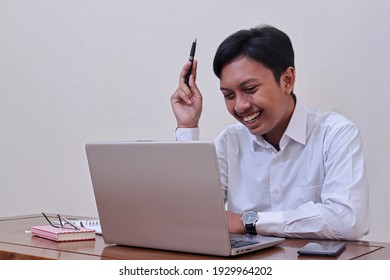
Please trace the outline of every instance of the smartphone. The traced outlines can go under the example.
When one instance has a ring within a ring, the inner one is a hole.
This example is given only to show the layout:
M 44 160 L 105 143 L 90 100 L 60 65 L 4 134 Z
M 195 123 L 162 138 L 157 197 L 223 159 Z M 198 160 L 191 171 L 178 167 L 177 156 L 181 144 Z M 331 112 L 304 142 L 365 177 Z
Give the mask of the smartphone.
M 336 241 L 318 241 L 316 242 L 311 242 L 307 244 L 298 250 L 298 254 L 303 255 L 307 255 L 326 256 L 337 256 L 345 249 L 346 245 L 344 242 Z

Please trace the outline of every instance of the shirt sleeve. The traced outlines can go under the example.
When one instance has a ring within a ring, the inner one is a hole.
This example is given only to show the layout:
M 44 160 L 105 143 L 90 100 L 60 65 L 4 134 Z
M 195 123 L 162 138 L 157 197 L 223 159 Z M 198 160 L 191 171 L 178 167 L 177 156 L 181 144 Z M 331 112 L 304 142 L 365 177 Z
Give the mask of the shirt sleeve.
M 198 127 L 196 128 L 177 128 L 175 131 L 175 140 L 180 141 L 195 141 L 199 140 L 199 129 Z

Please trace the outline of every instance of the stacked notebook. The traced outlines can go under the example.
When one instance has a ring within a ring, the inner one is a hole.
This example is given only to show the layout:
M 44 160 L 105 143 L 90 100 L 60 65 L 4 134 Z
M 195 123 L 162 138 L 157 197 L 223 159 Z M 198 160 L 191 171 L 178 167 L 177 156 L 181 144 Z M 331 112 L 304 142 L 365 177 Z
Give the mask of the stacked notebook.
M 79 230 L 73 229 L 62 228 L 58 228 L 48 225 L 43 226 L 32 226 L 31 230 L 33 235 L 34 235 L 59 242 L 71 241 L 94 240 L 95 238 L 95 229 L 81 228 Z

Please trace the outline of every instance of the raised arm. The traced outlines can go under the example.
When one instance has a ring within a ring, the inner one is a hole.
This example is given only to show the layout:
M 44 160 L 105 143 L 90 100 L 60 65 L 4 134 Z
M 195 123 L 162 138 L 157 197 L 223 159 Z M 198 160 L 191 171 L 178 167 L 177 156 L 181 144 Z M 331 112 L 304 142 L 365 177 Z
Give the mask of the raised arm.
M 185 81 L 185 77 L 187 72 L 190 67 L 191 63 L 187 62 L 184 66 L 180 74 L 179 83 L 178 87 L 171 97 L 171 103 L 173 111 L 177 121 L 177 128 L 194 128 L 198 127 L 198 125 L 202 110 L 202 96 L 196 84 L 197 63 L 194 59 L 193 64 L 192 72 L 189 81 L 189 86 L 186 85 Z

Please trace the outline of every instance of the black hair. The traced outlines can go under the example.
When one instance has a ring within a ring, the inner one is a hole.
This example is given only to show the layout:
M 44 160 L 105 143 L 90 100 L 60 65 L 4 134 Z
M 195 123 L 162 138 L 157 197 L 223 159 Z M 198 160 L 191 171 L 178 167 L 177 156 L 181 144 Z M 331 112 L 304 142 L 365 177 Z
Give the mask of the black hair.
M 290 39 L 285 33 L 274 27 L 267 25 L 263 25 L 254 28 L 241 30 L 229 36 L 220 44 L 214 57 L 213 68 L 215 75 L 220 79 L 223 67 L 228 64 L 241 55 L 249 57 L 262 64 L 267 68 L 271 70 L 278 85 L 281 76 L 287 68 L 291 66 L 295 68 L 294 61 L 294 51 Z

